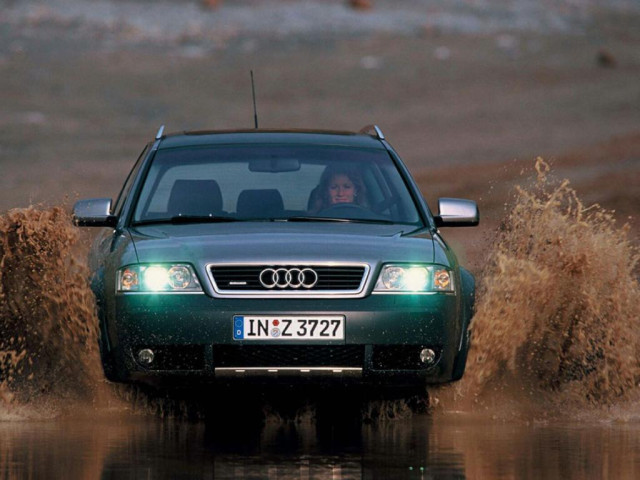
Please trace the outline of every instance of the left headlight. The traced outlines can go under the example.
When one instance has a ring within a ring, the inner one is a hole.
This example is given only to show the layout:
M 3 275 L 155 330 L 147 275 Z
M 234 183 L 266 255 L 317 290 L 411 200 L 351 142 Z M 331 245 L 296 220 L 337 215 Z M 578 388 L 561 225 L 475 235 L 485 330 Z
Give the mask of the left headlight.
M 382 293 L 405 292 L 455 292 L 453 276 L 451 271 L 443 267 L 435 265 L 419 265 L 391 264 L 383 266 L 375 287 L 375 292 Z
M 191 265 L 185 264 L 150 264 L 148 265 L 131 265 L 118 270 L 117 281 L 117 292 L 198 292 L 203 291 Z

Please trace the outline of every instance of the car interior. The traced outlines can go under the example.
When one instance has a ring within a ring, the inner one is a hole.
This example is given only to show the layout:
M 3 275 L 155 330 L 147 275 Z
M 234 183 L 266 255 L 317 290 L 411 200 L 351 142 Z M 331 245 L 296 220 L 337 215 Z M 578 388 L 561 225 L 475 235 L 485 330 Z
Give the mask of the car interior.
M 191 180 L 179 179 L 173 184 L 169 198 L 168 205 L 168 212 L 170 216 L 198 216 L 221 213 L 223 204 L 221 191 L 218 183 L 214 180 Z
M 238 197 L 236 212 L 239 218 L 277 218 L 282 216 L 284 212 L 284 205 L 281 193 L 276 189 L 251 189 L 249 190 L 243 190 Z

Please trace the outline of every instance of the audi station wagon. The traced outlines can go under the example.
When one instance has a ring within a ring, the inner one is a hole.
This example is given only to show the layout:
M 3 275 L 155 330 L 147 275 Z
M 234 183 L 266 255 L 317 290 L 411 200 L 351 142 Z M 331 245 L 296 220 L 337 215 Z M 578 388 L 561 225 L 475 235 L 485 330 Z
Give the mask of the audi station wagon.
M 176 383 L 195 385 L 220 382 L 354 382 L 361 384 L 418 386 L 461 379 L 469 349 L 475 285 L 473 276 L 461 266 L 439 231 L 441 227 L 477 226 L 479 217 L 476 203 L 466 199 L 439 198 L 437 215 L 432 214 L 411 175 L 378 127 L 370 126 L 359 132 L 239 130 L 164 134 L 163 127 L 141 153 L 115 202 L 106 198 L 79 201 L 74 207 L 74 219 L 78 226 L 102 227 L 90 252 L 91 284 L 97 303 L 100 329 L 99 348 L 106 377 L 113 382 Z

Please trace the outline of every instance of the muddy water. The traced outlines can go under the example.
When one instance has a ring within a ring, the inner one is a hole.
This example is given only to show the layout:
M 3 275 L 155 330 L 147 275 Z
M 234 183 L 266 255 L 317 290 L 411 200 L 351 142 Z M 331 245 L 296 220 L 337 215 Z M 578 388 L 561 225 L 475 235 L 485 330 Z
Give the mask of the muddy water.
M 548 404 L 562 406 L 611 405 L 635 393 L 640 382 L 640 289 L 638 283 L 638 248 L 627 239 L 628 226 L 617 226 L 611 214 L 596 205 L 585 206 L 566 180 L 561 182 L 548 179 L 549 167 L 541 158 L 535 164 L 537 176 L 534 186 L 518 189 L 515 205 L 503 223 L 482 276 L 473 329 L 473 347 L 470 353 L 468 368 L 470 373 L 459 386 L 459 391 L 469 399 L 481 399 L 486 390 L 509 389 L 546 408 Z
M 0 218 L 0 478 L 86 478 L 111 477 L 148 478 L 186 476 L 221 478 L 635 478 L 640 475 L 640 290 L 638 286 L 638 249 L 628 241 L 624 227 L 615 224 L 610 214 L 596 206 L 585 207 L 568 183 L 550 180 L 547 164 L 539 160 L 532 184 L 519 189 L 512 209 L 500 229 L 481 278 L 474 327 L 474 341 L 465 378 L 457 384 L 408 398 L 379 400 L 373 391 L 358 399 L 350 392 L 259 392 L 252 390 L 230 394 L 212 391 L 188 399 L 169 393 L 111 386 L 103 380 L 97 360 L 95 315 L 84 262 L 86 248 L 64 208 L 12 210 Z
M 340 436 L 317 432 L 312 424 L 292 425 L 267 424 L 262 430 L 243 430 L 243 441 L 227 438 L 206 424 L 171 423 L 147 419 L 100 419 L 96 421 L 36 422 L 7 422 L 0 424 L 0 477 L 5 478 L 159 478 L 354 479 L 369 478 L 390 479 L 471 478 L 475 479 L 548 478 L 579 479 L 599 478 L 636 479 L 640 470 L 640 424 L 521 424 L 492 422 L 485 419 L 454 417 L 438 420 L 424 414 L 410 419 L 375 425 L 366 425 L 357 431 L 340 432 Z

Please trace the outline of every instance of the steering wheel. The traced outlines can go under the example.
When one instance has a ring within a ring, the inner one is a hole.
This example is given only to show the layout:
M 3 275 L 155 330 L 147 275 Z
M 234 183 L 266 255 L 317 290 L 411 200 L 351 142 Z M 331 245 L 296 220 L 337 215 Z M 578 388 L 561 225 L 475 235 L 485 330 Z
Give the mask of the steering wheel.
M 337 203 L 324 208 L 317 213 L 322 214 L 329 214 L 334 215 L 354 213 L 371 213 L 370 210 L 358 204 L 354 203 Z
M 399 198 L 394 196 L 386 199 L 373 206 L 372 209 L 375 212 L 380 214 L 384 211 L 388 209 L 398 203 L 399 199 Z

